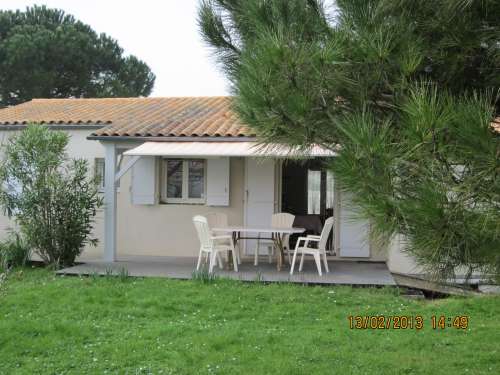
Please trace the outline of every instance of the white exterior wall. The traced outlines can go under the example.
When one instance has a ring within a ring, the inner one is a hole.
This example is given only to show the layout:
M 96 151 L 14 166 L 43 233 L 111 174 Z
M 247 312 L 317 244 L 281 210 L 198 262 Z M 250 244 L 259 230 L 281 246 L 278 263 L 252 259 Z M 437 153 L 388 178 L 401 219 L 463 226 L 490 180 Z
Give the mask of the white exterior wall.
M 422 269 L 418 266 L 413 258 L 407 255 L 402 251 L 403 245 L 403 240 L 400 235 L 395 237 L 389 247 L 387 257 L 387 264 L 390 271 L 394 273 L 407 274 L 419 274 L 424 273 Z
M 117 256 L 145 255 L 160 256 L 197 256 L 199 249 L 199 242 L 192 221 L 193 216 L 206 214 L 212 212 L 222 212 L 227 214 L 229 223 L 233 225 L 243 225 L 243 178 L 244 164 L 242 158 L 231 158 L 230 165 L 230 205 L 226 207 L 211 207 L 199 204 L 173 204 L 133 205 L 131 201 L 130 186 L 131 175 L 129 171 L 122 177 L 120 191 L 117 198 Z
M 122 177 L 117 196 L 117 255 L 118 259 L 122 256 L 196 256 L 198 251 L 198 240 L 191 220 L 194 215 L 218 211 L 227 213 L 231 225 L 243 225 L 244 201 L 244 158 L 231 158 L 230 165 L 230 205 L 226 207 L 209 207 L 205 205 L 190 204 L 158 204 L 150 206 L 132 204 L 130 190 L 131 172 L 129 171 Z M 370 240 L 370 258 L 353 258 L 353 260 L 387 261 L 391 271 L 402 273 L 418 273 L 415 263 L 401 252 L 399 241 L 394 241 L 387 251 Z M 89 171 L 94 172 L 94 158 L 104 158 L 104 147 L 100 142 L 85 139 L 93 130 L 72 129 L 67 131 L 70 136 L 68 151 L 68 156 L 88 159 L 91 165 Z M 97 247 L 87 247 L 82 255 L 81 259 L 103 259 L 103 234 L 104 230 L 103 219 L 103 210 L 96 215 L 95 234 L 99 240 Z M 4 235 L 7 228 L 13 226 L 8 218 L 0 214 L 0 237 Z M 0 144 L 3 142 L 17 131 L 0 131 Z M 122 165 L 126 164 L 128 158 L 124 158 Z M 348 260 L 337 256 L 336 258 Z

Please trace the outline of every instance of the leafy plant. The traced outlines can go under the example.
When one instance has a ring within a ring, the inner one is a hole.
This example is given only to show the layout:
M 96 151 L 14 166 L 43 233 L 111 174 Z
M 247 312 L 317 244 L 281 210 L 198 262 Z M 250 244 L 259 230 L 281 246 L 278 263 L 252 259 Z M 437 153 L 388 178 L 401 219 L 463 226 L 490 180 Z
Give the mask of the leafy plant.
M 22 238 L 20 234 L 15 232 L 10 232 L 7 238 L 0 242 L 0 269 L 6 270 L 12 267 L 24 266 L 29 258 L 31 252 L 29 247 L 26 243 Z
M 72 265 L 87 244 L 96 245 L 97 239 L 92 237 L 93 222 L 98 210 L 102 205 L 102 199 L 99 195 L 95 181 L 89 177 L 88 162 L 82 159 L 68 159 L 65 152 L 69 136 L 63 132 L 50 130 L 43 126 L 31 125 L 17 135 L 10 138 L 4 148 L 4 159 L 0 167 L 0 180 L 2 187 L 0 194 L 0 202 L 7 214 L 15 219 L 25 240 L 36 254 L 47 264 L 51 264 L 56 267 Z
M 123 266 L 118 271 L 118 276 L 120 281 L 123 282 L 128 281 L 130 277 L 129 272 L 127 268 Z
M 196 281 L 200 282 L 204 284 L 208 284 L 218 280 L 220 278 L 216 274 L 212 272 L 212 273 L 209 272 L 207 267 L 204 267 L 199 270 L 197 270 L 193 271 L 192 275 L 192 279 Z
M 98 270 L 97 269 L 93 269 L 89 274 L 89 276 L 93 281 L 97 281 L 100 277 L 100 274 Z
M 105 273 L 106 277 L 110 277 L 114 275 L 114 269 L 111 267 L 106 267 L 105 269 Z
M 260 284 L 264 284 L 265 281 L 263 275 L 261 271 L 257 271 L 255 278 L 254 277 L 254 282 Z

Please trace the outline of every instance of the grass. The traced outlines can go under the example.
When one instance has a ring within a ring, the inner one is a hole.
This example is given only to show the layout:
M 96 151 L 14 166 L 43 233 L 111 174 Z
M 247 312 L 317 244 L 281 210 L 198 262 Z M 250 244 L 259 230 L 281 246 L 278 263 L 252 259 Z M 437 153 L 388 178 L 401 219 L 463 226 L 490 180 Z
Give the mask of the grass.
M 292 374 L 500 374 L 500 297 L 452 298 L 430 301 L 411 301 L 398 296 L 396 289 L 380 289 L 340 287 L 309 287 L 284 284 L 264 285 L 217 279 L 210 282 L 128 278 L 116 276 L 94 277 L 58 277 L 46 270 L 13 271 L 0 288 L 0 374 Z M 421 330 L 349 330 L 347 315 L 392 315 L 423 315 L 425 327 Z M 470 315 L 469 329 L 432 330 L 429 318 L 434 314 L 451 316 Z

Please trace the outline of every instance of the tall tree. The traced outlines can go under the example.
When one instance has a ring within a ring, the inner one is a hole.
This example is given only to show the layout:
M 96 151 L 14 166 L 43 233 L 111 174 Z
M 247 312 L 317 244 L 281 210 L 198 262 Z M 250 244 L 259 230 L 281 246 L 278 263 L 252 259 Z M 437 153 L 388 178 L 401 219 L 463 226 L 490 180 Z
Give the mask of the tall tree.
M 500 111 L 495 95 L 500 88 L 500 2 L 494 0 L 474 1 L 452 0 L 340 0 L 327 4 L 319 0 L 203 0 L 199 10 L 199 22 L 203 36 L 213 48 L 220 63 L 233 85 L 236 112 L 267 142 L 286 143 L 306 147 L 316 143 L 329 147 L 341 144 L 340 156 L 331 164 L 342 190 L 349 191 L 360 215 L 370 219 L 376 237 L 385 243 L 397 235 L 404 237 L 406 250 L 434 276 L 452 277 L 457 267 L 465 267 L 469 274 L 476 270 L 500 274 L 500 139 L 489 124 Z
M 23 11 L 0 11 L 0 105 L 9 105 L 18 104 L 36 98 L 101 97 L 121 97 L 148 96 L 153 89 L 155 76 L 145 63 L 133 56 L 123 56 L 123 50 L 116 41 L 104 34 L 98 34 L 89 26 L 60 10 L 47 8 L 43 6 L 33 6 Z

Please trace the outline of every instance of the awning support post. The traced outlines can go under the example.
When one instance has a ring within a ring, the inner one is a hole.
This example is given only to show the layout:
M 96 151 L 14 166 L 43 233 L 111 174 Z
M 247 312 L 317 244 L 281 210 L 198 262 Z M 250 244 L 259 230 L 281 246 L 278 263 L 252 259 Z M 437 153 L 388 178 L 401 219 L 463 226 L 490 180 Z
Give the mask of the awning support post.
M 139 160 L 141 156 L 133 156 L 121 170 L 116 173 L 115 178 L 115 182 L 117 183 L 124 174 Z
M 116 185 L 115 178 L 116 174 L 117 152 L 115 144 L 113 143 L 104 142 L 103 144 L 105 148 L 105 175 L 104 180 L 105 184 L 104 205 L 104 230 L 104 260 L 108 262 L 112 262 L 116 260 L 116 244 L 117 230 L 116 215 L 117 211 L 116 194 Z

